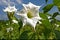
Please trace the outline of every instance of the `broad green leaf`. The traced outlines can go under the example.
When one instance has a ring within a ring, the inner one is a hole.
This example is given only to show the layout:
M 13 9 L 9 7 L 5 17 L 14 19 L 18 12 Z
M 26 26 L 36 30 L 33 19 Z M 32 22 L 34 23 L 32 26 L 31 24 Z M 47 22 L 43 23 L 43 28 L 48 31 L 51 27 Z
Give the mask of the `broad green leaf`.
M 56 27 L 55 30 L 60 31 L 60 27 Z
M 60 31 L 60 27 L 60 21 L 56 20 L 55 23 L 55 24 L 59 25 L 58 27 L 56 26 L 55 25 L 55 30 L 56 30 Z
M 47 17 L 46 14 L 42 14 L 44 13 L 40 14 L 40 16 L 41 16 L 43 20 L 42 19 L 42 24 L 44 27 L 45 28 L 44 33 L 45 37 L 47 38 L 47 37 L 50 33 L 52 30 L 52 26 Z
M 19 22 L 19 27 L 20 25 L 19 30 L 22 28 L 23 24 L 21 20 Z
M 58 8 L 60 12 L 60 0 L 53 0 L 54 3 Z
M 51 28 L 51 25 L 46 15 L 47 14 L 40 13 L 40 18 L 41 16 L 43 20 L 42 21 L 43 26 L 49 29 Z
M 45 30 L 44 26 L 41 24 L 42 25 L 38 24 L 36 26 L 36 32 L 39 34 L 43 33 Z
M 54 30 L 56 31 L 54 31 L 57 39 L 60 39 L 60 31 Z
M 60 10 L 60 6 L 58 6 L 59 12 Z
M 60 21 L 56 20 L 56 24 L 60 25 Z
M 4 31 L 0 31 L 0 39 L 1 39 L 4 33 L 2 32 Z
M 45 40 L 46 39 L 44 33 L 41 33 L 41 35 L 39 35 L 39 38 L 40 40 L 43 39 Z
M 31 31 L 26 31 L 22 32 L 22 33 L 19 38 L 19 39 L 24 40 L 22 39 L 27 40 L 28 40 L 29 36 L 28 38 L 28 33 Z
M 43 8 L 44 12 L 45 13 L 49 11 L 50 11 L 50 9 L 55 5 L 51 4 L 49 4 Z
M 53 0 L 53 1 L 56 6 L 60 6 L 60 0 Z
M 53 18 L 54 18 L 58 15 L 60 14 L 57 12 L 55 12 L 52 17 Z
M 30 37 L 29 40 L 38 40 L 39 38 L 38 39 L 39 35 L 34 32 L 33 33 Z
M 56 39 L 56 36 L 54 32 L 50 32 L 50 34 L 49 34 L 47 39 Z

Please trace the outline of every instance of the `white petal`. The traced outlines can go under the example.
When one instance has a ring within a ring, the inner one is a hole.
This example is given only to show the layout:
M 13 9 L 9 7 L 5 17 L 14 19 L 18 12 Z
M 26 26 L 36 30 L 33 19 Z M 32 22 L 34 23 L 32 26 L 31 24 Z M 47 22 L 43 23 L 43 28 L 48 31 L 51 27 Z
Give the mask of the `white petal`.
M 9 6 L 6 8 L 2 10 L 5 12 L 16 12 L 18 10 L 14 7 L 16 6 Z
M 19 12 L 15 14 L 22 16 L 20 17 L 26 18 L 27 17 L 27 13 L 23 10 L 25 9 L 22 10 Z
M 27 24 L 32 25 L 30 26 L 34 27 L 35 30 L 36 25 L 36 21 L 35 21 L 31 19 L 27 18 Z
M 52 16 L 48 16 L 48 19 L 52 18 L 50 17 Z
M 34 9 L 38 10 L 42 7 L 40 6 L 35 5 L 30 2 L 29 3 L 29 7 L 32 8 L 36 8 Z
M 39 20 L 39 24 L 42 24 L 41 20 L 40 22 Z
M 2 10 L 5 12 L 7 12 L 8 9 L 9 12 L 9 9 L 7 8 Z
M 27 7 L 28 8 L 26 4 L 22 4 L 25 10 L 27 11 Z
M 42 18 L 37 16 L 35 17 L 33 17 L 32 20 L 35 20 L 33 19 L 38 20 L 42 20 Z
M 26 24 L 27 19 L 25 17 L 23 21 L 22 19 L 23 24 L 23 28 Z
M 15 20 L 11 20 L 14 22 L 12 23 L 17 23 L 19 22 Z

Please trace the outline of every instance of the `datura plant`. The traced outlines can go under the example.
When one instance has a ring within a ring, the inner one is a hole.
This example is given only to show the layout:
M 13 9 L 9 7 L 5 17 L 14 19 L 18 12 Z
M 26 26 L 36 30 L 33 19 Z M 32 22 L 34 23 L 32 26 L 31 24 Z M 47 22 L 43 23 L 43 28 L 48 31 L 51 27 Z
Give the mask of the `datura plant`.
M 14 18 L 14 13 L 17 12 L 17 8 L 16 10 L 15 6 L 10 6 L 10 5 L 4 9 L 2 10 L 7 13 L 8 19 L 9 17 L 10 22 L 17 23 L 18 23 L 18 20 L 17 22 L 15 16 Z
M 19 24 L 18 24 L 18 21 L 17 18 L 14 15 L 17 12 L 17 9 L 15 8 L 15 6 L 10 6 L 9 4 L 8 7 L 6 7 L 5 9 L 2 10 L 7 13 L 7 15 L 9 20 L 5 23 L 5 26 L 1 27 L 4 28 L 2 29 L 4 31 L 5 34 L 4 34 L 4 37 L 0 37 L 4 39 L 8 39 L 9 40 L 9 39 L 15 39 L 15 38 L 17 39 L 18 38 L 18 34 L 20 33 L 18 32 L 19 31 Z M 4 30 L 3 29 L 4 29 Z
M 31 25 L 34 29 L 34 31 L 37 23 L 38 22 L 40 22 L 38 21 L 42 19 L 39 15 L 39 10 L 41 6 L 37 6 L 33 4 L 30 2 L 27 4 L 21 4 L 23 5 L 23 9 L 19 12 L 17 14 L 18 16 L 19 14 L 23 23 L 23 26 L 27 24 Z

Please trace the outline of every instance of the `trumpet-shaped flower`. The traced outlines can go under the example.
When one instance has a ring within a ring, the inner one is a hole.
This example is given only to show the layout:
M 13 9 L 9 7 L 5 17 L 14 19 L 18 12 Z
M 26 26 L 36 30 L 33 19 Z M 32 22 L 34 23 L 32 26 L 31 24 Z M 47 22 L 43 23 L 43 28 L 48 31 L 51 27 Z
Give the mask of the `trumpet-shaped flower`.
M 14 12 L 18 10 L 14 7 L 16 6 L 9 6 L 6 8 L 2 10 L 5 12 Z
M 36 25 L 39 20 L 41 20 L 41 17 L 39 15 L 39 10 L 41 6 L 37 6 L 33 4 L 30 2 L 27 4 L 21 4 L 23 5 L 23 9 L 19 12 L 18 11 L 17 15 L 20 15 L 23 23 L 23 27 L 25 24 L 28 24 L 32 26 L 32 28 L 33 26 L 35 30 Z
M 11 23 L 11 21 L 14 23 L 18 23 L 18 21 L 14 20 L 14 16 L 15 18 L 14 13 L 18 10 L 14 7 L 16 6 L 9 6 L 2 11 L 7 12 L 7 15 Z

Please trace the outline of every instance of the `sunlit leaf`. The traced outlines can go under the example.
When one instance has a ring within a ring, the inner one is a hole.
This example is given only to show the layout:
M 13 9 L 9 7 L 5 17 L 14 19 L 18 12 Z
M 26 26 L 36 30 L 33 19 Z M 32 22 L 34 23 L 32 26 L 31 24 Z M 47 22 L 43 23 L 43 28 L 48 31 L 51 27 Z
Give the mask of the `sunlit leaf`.
M 45 13 L 51 10 L 51 8 L 55 5 L 51 4 L 49 4 L 43 8 L 44 12 Z
M 54 3 L 58 8 L 60 12 L 60 0 L 53 0 Z
M 55 32 L 57 40 L 58 39 L 60 39 L 60 31 L 55 30 L 54 32 Z
M 28 33 L 31 31 L 25 31 L 20 35 L 19 39 L 24 40 L 28 40 Z
M 4 31 L 0 31 L 0 39 L 1 39 L 4 33 L 2 32 Z
M 21 20 L 19 22 L 19 30 L 22 28 L 23 24 Z
M 46 15 L 47 14 L 40 13 L 40 18 L 41 16 L 43 20 L 42 21 L 43 26 L 44 26 L 49 29 L 51 28 L 51 25 Z
M 55 12 L 52 17 L 53 18 L 54 18 L 58 15 L 60 14 L 57 12 Z

